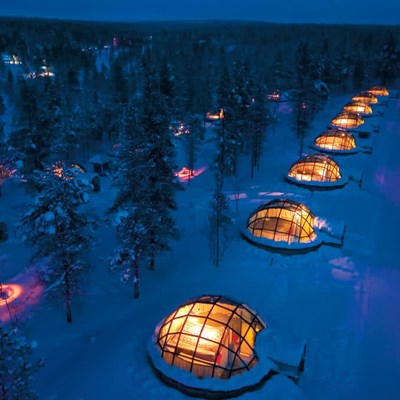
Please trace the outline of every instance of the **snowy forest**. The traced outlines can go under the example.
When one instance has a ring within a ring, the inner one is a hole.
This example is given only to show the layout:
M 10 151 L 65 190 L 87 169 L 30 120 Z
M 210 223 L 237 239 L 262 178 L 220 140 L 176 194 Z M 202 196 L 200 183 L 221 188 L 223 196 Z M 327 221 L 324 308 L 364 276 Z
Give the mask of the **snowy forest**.
M 207 23 L 97 23 L 33 19 L 0 18 L 0 394 L 1 400 L 125 398 L 144 399 L 183 399 L 187 396 L 160 383 L 146 366 L 145 341 L 151 335 L 157 322 L 186 298 L 218 291 L 218 282 L 222 282 L 223 293 L 242 298 L 250 291 L 262 291 L 255 276 L 237 296 L 231 290 L 242 282 L 239 271 L 233 273 L 235 284 L 226 283 L 231 263 L 249 253 L 240 254 L 238 249 L 252 247 L 240 237 L 238 225 L 243 215 L 242 199 L 250 199 L 250 191 L 285 191 L 265 182 L 265 175 L 278 182 L 274 160 L 288 164 L 288 157 L 271 145 L 279 131 L 285 130 L 284 147 L 291 146 L 290 154 L 300 157 L 309 151 L 307 143 L 322 123 L 318 118 L 336 113 L 328 108 L 349 96 L 378 84 L 396 90 L 400 71 L 400 27 L 219 22 Z M 288 289 L 298 277 L 283 278 L 289 264 L 297 266 L 307 262 L 255 248 L 254 258 L 262 260 L 266 287 L 274 280 Z M 329 398 L 322 388 L 325 380 L 314 381 L 311 372 L 304 381 L 315 389 L 290 386 L 286 395 L 270 392 L 270 399 L 331 399 L 352 398 L 336 394 L 330 385 Z M 288 304 L 281 296 L 272 308 L 274 321 Z M 364 168 L 362 189 L 351 181 L 344 190 L 362 191 L 369 182 Z M 336 247 L 324 253 L 324 261 L 344 257 Z M 355 381 L 343 388 L 335 379 L 343 393 L 358 393 Z M 103 379 L 110 385 L 122 385 L 113 391 L 93 384 Z M 261 399 L 268 395 L 268 391 L 240 396 L 249 399 Z M 327 209 L 338 202 L 344 204 L 352 194 L 333 199 Z M 358 166 L 370 163 L 371 155 L 362 154 Z M 318 192 L 311 192 L 312 204 L 317 204 Z M 101 357 L 103 347 L 106 355 L 114 354 L 108 362 Z M 76 381 L 79 368 L 87 381 Z M 310 366 L 321 368 L 316 357 Z M 400 351 L 395 375 L 399 377 Z M 280 267 L 267 277 L 268 268 L 276 268 Z M 96 365 L 107 367 L 95 373 Z M 127 343 L 137 341 L 133 350 Z

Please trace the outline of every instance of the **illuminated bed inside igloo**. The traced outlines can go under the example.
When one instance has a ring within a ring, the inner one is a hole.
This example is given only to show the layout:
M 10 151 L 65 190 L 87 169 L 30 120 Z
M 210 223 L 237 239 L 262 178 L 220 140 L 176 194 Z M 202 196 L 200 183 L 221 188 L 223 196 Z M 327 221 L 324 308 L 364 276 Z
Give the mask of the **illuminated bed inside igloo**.
M 277 362 L 277 352 L 273 345 L 274 339 L 265 334 L 269 329 L 256 312 L 243 303 L 222 295 L 202 295 L 183 304 L 162 320 L 157 326 L 151 340 L 148 343 L 148 355 L 153 368 L 162 381 L 190 395 L 205 398 L 224 398 L 236 396 L 248 390 L 252 390 L 280 372 L 282 365 L 290 365 L 290 362 Z M 294 378 L 299 375 L 299 363 L 304 351 L 303 346 L 296 346 L 294 353 L 294 364 L 283 374 Z M 290 343 L 286 343 L 285 353 L 289 353 Z M 261 346 L 261 355 L 256 349 Z M 271 340 L 270 348 L 266 343 Z

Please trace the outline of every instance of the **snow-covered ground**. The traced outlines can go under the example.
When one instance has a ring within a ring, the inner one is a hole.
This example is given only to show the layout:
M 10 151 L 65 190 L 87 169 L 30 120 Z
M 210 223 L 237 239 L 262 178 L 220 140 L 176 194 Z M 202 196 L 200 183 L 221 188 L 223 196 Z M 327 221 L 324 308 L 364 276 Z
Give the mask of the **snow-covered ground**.
M 373 155 L 361 154 L 334 157 L 345 173 L 364 176 L 362 188 L 350 181 L 343 189 L 312 192 L 284 181 L 282 177 L 299 155 L 299 144 L 290 127 L 291 114 L 284 108 L 278 113 L 279 121 L 269 134 L 260 168 L 254 179 L 250 179 L 250 163 L 245 159 L 240 169 L 241 173 L 237 183 L 227 181 L 226 190 L 232 196 L 236 185 L 239 189 L 237 224 L 219 268 L 213 267 L 209 254 L 208 235 L 208 217 L 214 179 L 210 168 L 192 180 L 186 190 L 178 193 L 179 209 L 176 214 L 181 234 L 180 240 L 172 244 L 172 250 L 159 256 L 155 272 L 141 270 L 141 299 L 133 300 L 133 287 L 120 283 L 118 274 L 107 271 L 116 242 L 112 219 L 104 214 L 114 197 L 108 178 L 102 178 L 102 190 L 92 195 L 93 209 L 100 221 L 97 246 L 90 255 L 91 270 L 73 304 L 73 324 L 67 326 L 62 306 L 46 298 L 31 306 L 26 325 L 27 336 L 38 343 L 35 354 L 46 358 L 46 366 L 38 373 L 35 387 L 41 399 L 50 400 L 134 399 L 153 400 L 183 399 L 187 397 L 178 391 L 162 384 L 154 374 L 147 360 L 146 345 L 158 322 L 187 299 L 203 294 L 223 294 L 246 302 L 274 331 L 305 340 L 308 347 L 304 374 L 298 386 L 281 375 L 266 383 L 259 391 L 245 394 L 239 399 L 325 399 L 398 399 L 400 371 L 400 257 L 397 249 L 400 223 L 400 160 L 398 156 L 400 141 L 400 100 L 390 99 L 384 116 L 376 120 L 380 125 L 379 133 L 374 135 Z M 338 220 L 347 224 L 343 248 L 324 246 L 308 254 L 282 255 L 255 247 L 240 237 L 240 224 L 258 205 L 281 195 L 305 203 L 315 215 L 334 225 Z M 28 267 L 30 251 L 24 248 L 15 237 L 12 228 L 24 210 L 24 203 L 33 199 L 17 184 L 8 183 L 3 188 L 0 217 L 10 228 L 10 240 L 0 244 L 0 279 L 10 281 Z M 350 98 L 333 97 L 319 114 L 305 140 L 304 150 Z M 208 145 L 199 149 L 197 167 L 210 167 L 212 158 Z M 232 199 L 232 210 L 236 215 L 236 202 Z

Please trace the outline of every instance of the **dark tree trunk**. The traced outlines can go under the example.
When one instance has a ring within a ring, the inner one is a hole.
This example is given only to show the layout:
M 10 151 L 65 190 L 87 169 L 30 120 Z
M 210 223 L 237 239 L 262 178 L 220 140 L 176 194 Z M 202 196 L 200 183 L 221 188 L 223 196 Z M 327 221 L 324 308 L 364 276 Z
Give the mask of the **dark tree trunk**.
M 137 258 L 135 258 L 135 260 L 133 262 L 134 280 L 134 299 L 138 299 L 139 297 L 139 263 Z
M 66 313 L 67 323 L 72 323 L 72 318 L 71 297 L 71 281 L 70 272 L 67 267 L 65 274 L 64 280 L 65 286 L 65 295 L 66 309 Z
M 215 263 L 216 267 L 219 267 L 220 249 L 220 212 L 218 204 L 217 203 L 216 216 L 216 242 L 215 259 Z
M 7 394 L 6 390 L 4 386 L 2 386 L 1 390 L 2 398 L 1 396 L 2 400 L 7 400 Z
M 156 246 L 154 230 L 152 229 L 150 233 L 150 248 L 149 265 L 148 267 L 150 271 L 154 271 L 155 267 L 155 246 Z

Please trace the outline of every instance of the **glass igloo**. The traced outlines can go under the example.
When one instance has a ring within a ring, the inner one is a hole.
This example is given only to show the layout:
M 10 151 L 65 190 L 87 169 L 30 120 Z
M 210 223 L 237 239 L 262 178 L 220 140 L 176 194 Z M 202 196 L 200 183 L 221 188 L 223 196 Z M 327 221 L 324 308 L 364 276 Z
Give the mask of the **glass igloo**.
M 336 127 L 347 129 L 352 129 L 356 128 L 364 123 L 364 119 L 359 115 L 360 114 L 347 112 L 343 112 L 339 114 L 333 119 L 332 120 L 330 124 L 331 126 Z
M 216 377 L 222 379 L 226 379 L 251 369 L 257 362 L 257 356 L 254 348 L 257 333 L 266 327 L 265 323 L 248 306 L 223 296 L 205 295 L 189 301 L 175 310 L 157 326 L 154 337 L 155 344 L 159 349 L 161 356 L 166 364 L 177 367 L 190 372 L 198 377 Z
M 318 150 L 329 153 L 340 154 L 351 154 L 356 152 L 357 150 L 356 140 L 351 133 L 343 129 L 337 128 L 333 128 L 327 130 L 323 132 L 315 139 L 312 147 Z
M 368 92 L 375 96 L 389 96 L 389 92 L 387 88 L 383 86 L 381 86 L 375 85 L 377 86 L 372 86 L 369 90 L 368 88 Z
M 352 101 L 359 101 L 364 102 L 368 104 L 377 104 L 378 102 L 378 101 L 377 97 L 368 91 L 364 91 L 359 93 L 352 98 Z
M 307 186 L 327 187 L 342 186 L 347 182 L 343 178 L 338 164 L 331 158 L 322 154 L 310 154 L 301 158 L 291 166 L 286 179 L 294 183 Z
M 300 248 L 311 247 L 306 245 L 318 246 L 320 243 L 317 239 L 317 234 L 314 228 L 314 221 L 315 217 L 305 205 L 289 199 L 275 199 L 260 206 L 248 217 L 246 228 L 242 232 L 247 239 L 262 246 L 281 248 L 290 248 L 294 249 L 298 247 Z
M 365 115 L 369 115 L 373 113 L 373 111 L 370 105 L 364 102 L 358 101 L 352 101 L 344 106 L 343 109 L 344 112 L 356 113 Z

